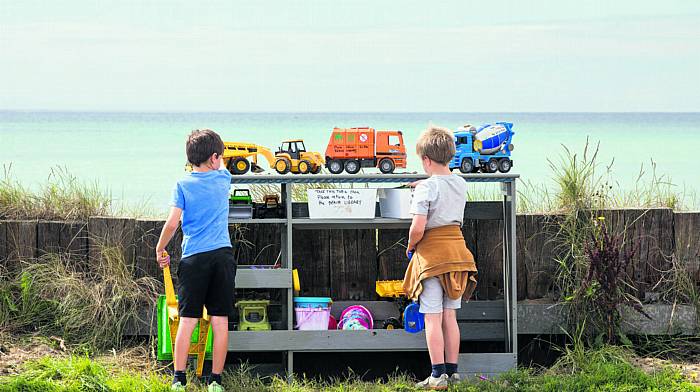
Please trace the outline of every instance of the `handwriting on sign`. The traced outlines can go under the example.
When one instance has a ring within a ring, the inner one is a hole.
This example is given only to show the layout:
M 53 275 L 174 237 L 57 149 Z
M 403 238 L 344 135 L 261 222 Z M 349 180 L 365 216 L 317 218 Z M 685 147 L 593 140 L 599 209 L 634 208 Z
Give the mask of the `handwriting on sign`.
M 318 203 L 323 206 L 334 206 L 361 205 L 363 202 L 362 195 L 360 191 L 349 189 L 350 190 L 342 189 L 319 189 L 321 190 L 316 190 Z
M 309 205 L 312 216 L 333 218 L 331 217 L 370 218 L 374 217 L 374 212 L 376 200 L 376 189 L 314 189 L 309 191 Z

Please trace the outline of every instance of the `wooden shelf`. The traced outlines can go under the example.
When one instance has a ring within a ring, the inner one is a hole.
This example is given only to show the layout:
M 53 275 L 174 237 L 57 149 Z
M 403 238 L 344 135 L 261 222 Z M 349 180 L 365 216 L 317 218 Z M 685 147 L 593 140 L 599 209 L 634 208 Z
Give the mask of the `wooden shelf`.
M 362 229 L 373 228 L 386 229 L 397 228 L 395 229 L 409 228 L 412 221 L 411 219 L 377 218 L 371 219 L 322 219 L 300 218 L 294 218 L 291 223 L 298 229 L 317 229 L 321 228 L 332 229 Z

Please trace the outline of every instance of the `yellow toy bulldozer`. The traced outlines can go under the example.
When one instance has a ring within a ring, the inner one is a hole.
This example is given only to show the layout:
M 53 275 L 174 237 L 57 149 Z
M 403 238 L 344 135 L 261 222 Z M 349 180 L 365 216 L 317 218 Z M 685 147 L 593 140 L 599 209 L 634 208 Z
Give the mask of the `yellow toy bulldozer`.
M 296 174 L 319 173 L 325 162 L 321 154 L 317 152 L 310 152 L 306 151 L 303 140 L 289 140 L 282 143 L 274 155 L 268 148 L 254 144 L 249 143 L 229 142 L 224 142 L 224 147 L 223 162 L 228 170 L 235 175 L 240 175 L 245 174 L 249 171 L 256 173 L 264 171 L 258 164 L 257 159 L 258 154 L 262 154 L 273 168 L 280 174 L 285 174 L 289 172 Z
M 235 175 L 239 175 L 246 174 L 249 170 L 258 173 L 264 170 L 258 165 L 257 160 L 258 154 L 262 154 L 271 165 L 275 160 L 275 156 L 270 150 L 265 147 L 250 143 L 228 142 L 224 142 L 223 162 L 228 170 Z

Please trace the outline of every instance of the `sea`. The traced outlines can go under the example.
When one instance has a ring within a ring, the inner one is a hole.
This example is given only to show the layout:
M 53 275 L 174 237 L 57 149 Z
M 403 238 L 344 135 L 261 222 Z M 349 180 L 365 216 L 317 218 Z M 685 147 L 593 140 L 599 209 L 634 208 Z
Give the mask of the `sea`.
M 0 176 L 9 176 L 31 189 L 39 189 L 54 169 L 61 168 L 85 183 L 96 183 L 110 194 L 116 204 L 137 205 L 156 212 L 166 212 L 175 181 L 185 174 L 185 140 L 191 129 L 210 128 L 218 132 L 224 140 L 256 143 L 274 150 L 286 139 L 304 139 L 307 150 L 324 152 L 333 127 L 369 127 L 402 130 L 409 154 L 407 171 L 421 171 L 420 162 L 415 155 L 414 144 L 420 132 L 432 124 L 454 129 L 465 124 L 479 125 L 502 121 L 514 123 L 513 173 L 519 174 L 523 183 L 554 189 L 553 168 L 558 166 L 568 150 L 580 157 L 587 145 L 589 155 L 598 150 L 599 171 L 609 171 L 609 178 L 621 189 L 633 189 L 641 172 L 643 181 L 650 181 L 653 174 L 672 184 L 673 189 L 690 197 L 693 209 L 698 207 L 697 195 L 700 191 L 700 113 L 374 113 L 179 113 L 0 111 L 0 164 L 4 169 Z

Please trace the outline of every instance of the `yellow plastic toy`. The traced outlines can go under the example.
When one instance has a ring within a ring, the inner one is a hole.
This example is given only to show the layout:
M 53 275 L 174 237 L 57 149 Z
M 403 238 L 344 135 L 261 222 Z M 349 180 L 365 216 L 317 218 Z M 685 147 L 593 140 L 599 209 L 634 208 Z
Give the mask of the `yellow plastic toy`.
M 306 150 L 303 140 L 302 139 L 284 141 L 275 154 L 276 160 L 274 166 L 275 170 L 281 174 L 285 174 L 289 172 L 296 174 L 305 174 L 309 173 L 318 174 L 325 163 L 325 161 L 321 154 L 317 152 L 310 152 Z
M 224 142 L 223 164 L 232 174 L 239 175 L 245 174 L 250 170 L 256 173 L 264 171 L 258 164 L 257 160 L 258 154 L 262 154 L 273 168 L 275 160 L 275 156 L 268 148 L 251 143 L 229 142 Z
M 174 345 L 179 324 L 178 301 L 176 298 L 168 261 L 168 264 L 163 269 L 164 282 L 167 308 L 171 339 L 171 350 L 174 359 L 175 352 Z M 210 326 L 210 320 L 205 307 L 203 313 L 203 317 L 199 319 L 199 336 L 196 343 L 191 343 L 188 354 L 197 354 L 197 362 L 196 373 L 198 377 L 202 376 L 204 361 L 205 360 L 206 348 Z M 162 256 L 169 258 L 168 253 L 164 251 Z
M 377 294 L 381 297 L 390 298 L 398 298 L 406 295 L 405 294 L 402 286 L 403 280 L 384 280 L 382 281 L 376 281 L 376 286 L 375 290 Z
M 376 282 L 375 292 L 381 297 L 386 298 L 393 298 L 401 314 L 401 318 L 390 317 L 383 321 L 380 328 L 391 330 L 403 328 L 403 314 L 406 307 L 410 302 L 407 298 L 403 289 L 403 280 L 382 280 Z
M 258 164 L 258 154 L 262 154 L 268 162 L 271 168 L 275 169 L 280 174 L 285 174 L 290 172 L 296 174 L 319 173 L 325 162 L 323 156 L 317 152 L 310 152 L 306 150 L 303 140 L 288 140 L 283 142 L 274 155 L 271 150 L 265 147 L 251 143 L 233 142 L 224 142 L 223 164 L 232 174 L 237 175 L 245 174 L 249 171 L 256 173 L 264 171 Z

